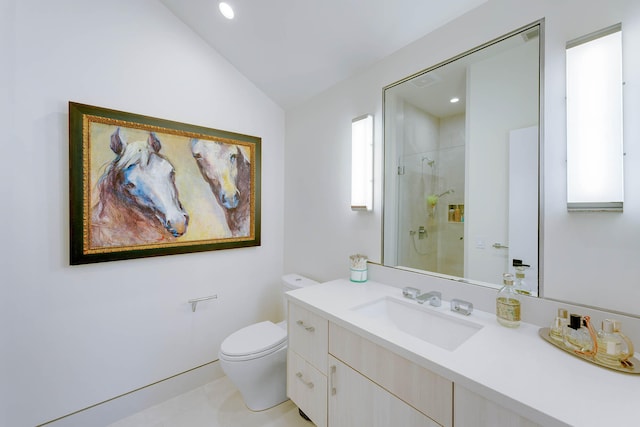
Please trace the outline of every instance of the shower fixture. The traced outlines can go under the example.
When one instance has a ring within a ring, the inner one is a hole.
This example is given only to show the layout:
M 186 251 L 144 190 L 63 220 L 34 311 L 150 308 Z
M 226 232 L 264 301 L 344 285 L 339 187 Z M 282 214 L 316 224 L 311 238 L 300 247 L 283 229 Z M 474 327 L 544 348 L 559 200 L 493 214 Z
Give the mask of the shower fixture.
M 428 234 L 426 228 L 423 226 L 419 226 L 418 231 L 414 230 L 409 230 L 409 235 L 413 237 L 414 236 L 417 234 L 419 240 L 423 240 L 424 238 L 428 237 Z
M 435 161 L 427 156 L 423 156 L 421 160 L 423 163 L 426 159 L 429 166 L 433 167 Z
M 444 192 L 436 196 L 438 197 L 438 198 L 443 196 L 447 194 L 451 194 L 455 192 L 454 191 L 453 189 L 449 189 Z
M 418 240 L 424 240 L 424 239 L 429 237 L 428 233 L 425 227 L 423 226 L 419 226 L 418 230 L 409 230 L 409 234 L 411 237 L 413 247 L 417 254 L 424 256 L 429 255 L 429 252 L 423 252 L 418 249 L 418 246 L 416 242 L 416 235 L 418 236 Z

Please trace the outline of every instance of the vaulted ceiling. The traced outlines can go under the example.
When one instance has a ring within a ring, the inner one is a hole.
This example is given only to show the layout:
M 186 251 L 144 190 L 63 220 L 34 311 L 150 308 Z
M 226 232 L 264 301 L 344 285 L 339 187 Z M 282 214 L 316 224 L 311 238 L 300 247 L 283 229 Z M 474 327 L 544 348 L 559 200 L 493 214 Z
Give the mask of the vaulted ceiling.
M 235 18 L 227 21 L 218 10 L 218 0 L 159 0 L 252 82 L 285 110 L 299 104 L 339 82 L 363 70 L 392 53 L 481 4 L 488 0 L 226 0 L 234 8 Z

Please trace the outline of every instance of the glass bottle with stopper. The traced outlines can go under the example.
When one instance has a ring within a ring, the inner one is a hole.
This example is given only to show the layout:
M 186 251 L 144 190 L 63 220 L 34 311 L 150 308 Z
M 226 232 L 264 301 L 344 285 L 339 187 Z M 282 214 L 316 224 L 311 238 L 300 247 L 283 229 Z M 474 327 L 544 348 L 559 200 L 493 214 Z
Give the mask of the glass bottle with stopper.
M 497 321 L 504 326 L 514 328 L 520 326 L 521 316 L 521 308 L 520 295 L 514 290 L 514 276 L 510 273 L 505 273 L 503 276 L 503 281 L 504 285 L 497 294 L 496 301 L 496 311 Z
M 628 359 L 634 355 L 634 349 L 631 340 L 624 335 L 621 331 L 619 320 L 605 319 L 602 323 L 602 329 L 597 333 L 598 347 L 595 358 L 600 362 L 607 365 L 616 366 L 629 366 L 630 363 Z

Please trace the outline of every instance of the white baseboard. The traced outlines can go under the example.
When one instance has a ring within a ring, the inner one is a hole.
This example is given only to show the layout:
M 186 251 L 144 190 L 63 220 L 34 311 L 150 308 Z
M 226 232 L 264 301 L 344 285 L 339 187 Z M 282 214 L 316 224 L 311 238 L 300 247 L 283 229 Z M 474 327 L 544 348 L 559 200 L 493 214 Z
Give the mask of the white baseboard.
M 104 427 L 121 419 L 163 402 L 188 391 L 192 390 L 223 376 L 223 372 L 218 361 L 214 361 L 122 395 L 116 397 L 43 424 L 37 427 Z

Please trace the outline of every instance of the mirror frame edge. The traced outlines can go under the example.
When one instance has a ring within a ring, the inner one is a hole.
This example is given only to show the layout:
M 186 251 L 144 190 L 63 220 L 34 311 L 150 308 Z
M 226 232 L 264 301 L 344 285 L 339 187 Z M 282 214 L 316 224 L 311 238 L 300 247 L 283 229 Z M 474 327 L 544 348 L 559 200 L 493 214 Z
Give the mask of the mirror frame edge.
M 387 181 L 386 172 L 387 167 L 386 108 L 386 90 L 408 81 L 418 76 L 441 67 L 508 38 L 532 28 L 539 26 L 538 72 L 539 76 L 538 83 L 538 284 L 538 291 L 537 298 L 544 298 L 544 259 L 543 255 L 544 241 L 544 173 L 544 108 L 544 97 L 545 35 L 545 18 L 543 17 L 530 23 L 452 57 L 382 87 L 382 151 L 383 155 L 382 170 L 381 247 L 381 257 L 380 265 L 390 268 L 406 270 L 397 266 L 393 266 L 385 264 L 385 227 L 387 206 L 385 202 Z M 499 289 L 502 285 L 469 279 L 462 277 L 456 279 L 449 276 L 426 270 L 405 269 L 411 271 L 428 276 L 441 278 L 471 285 Z

